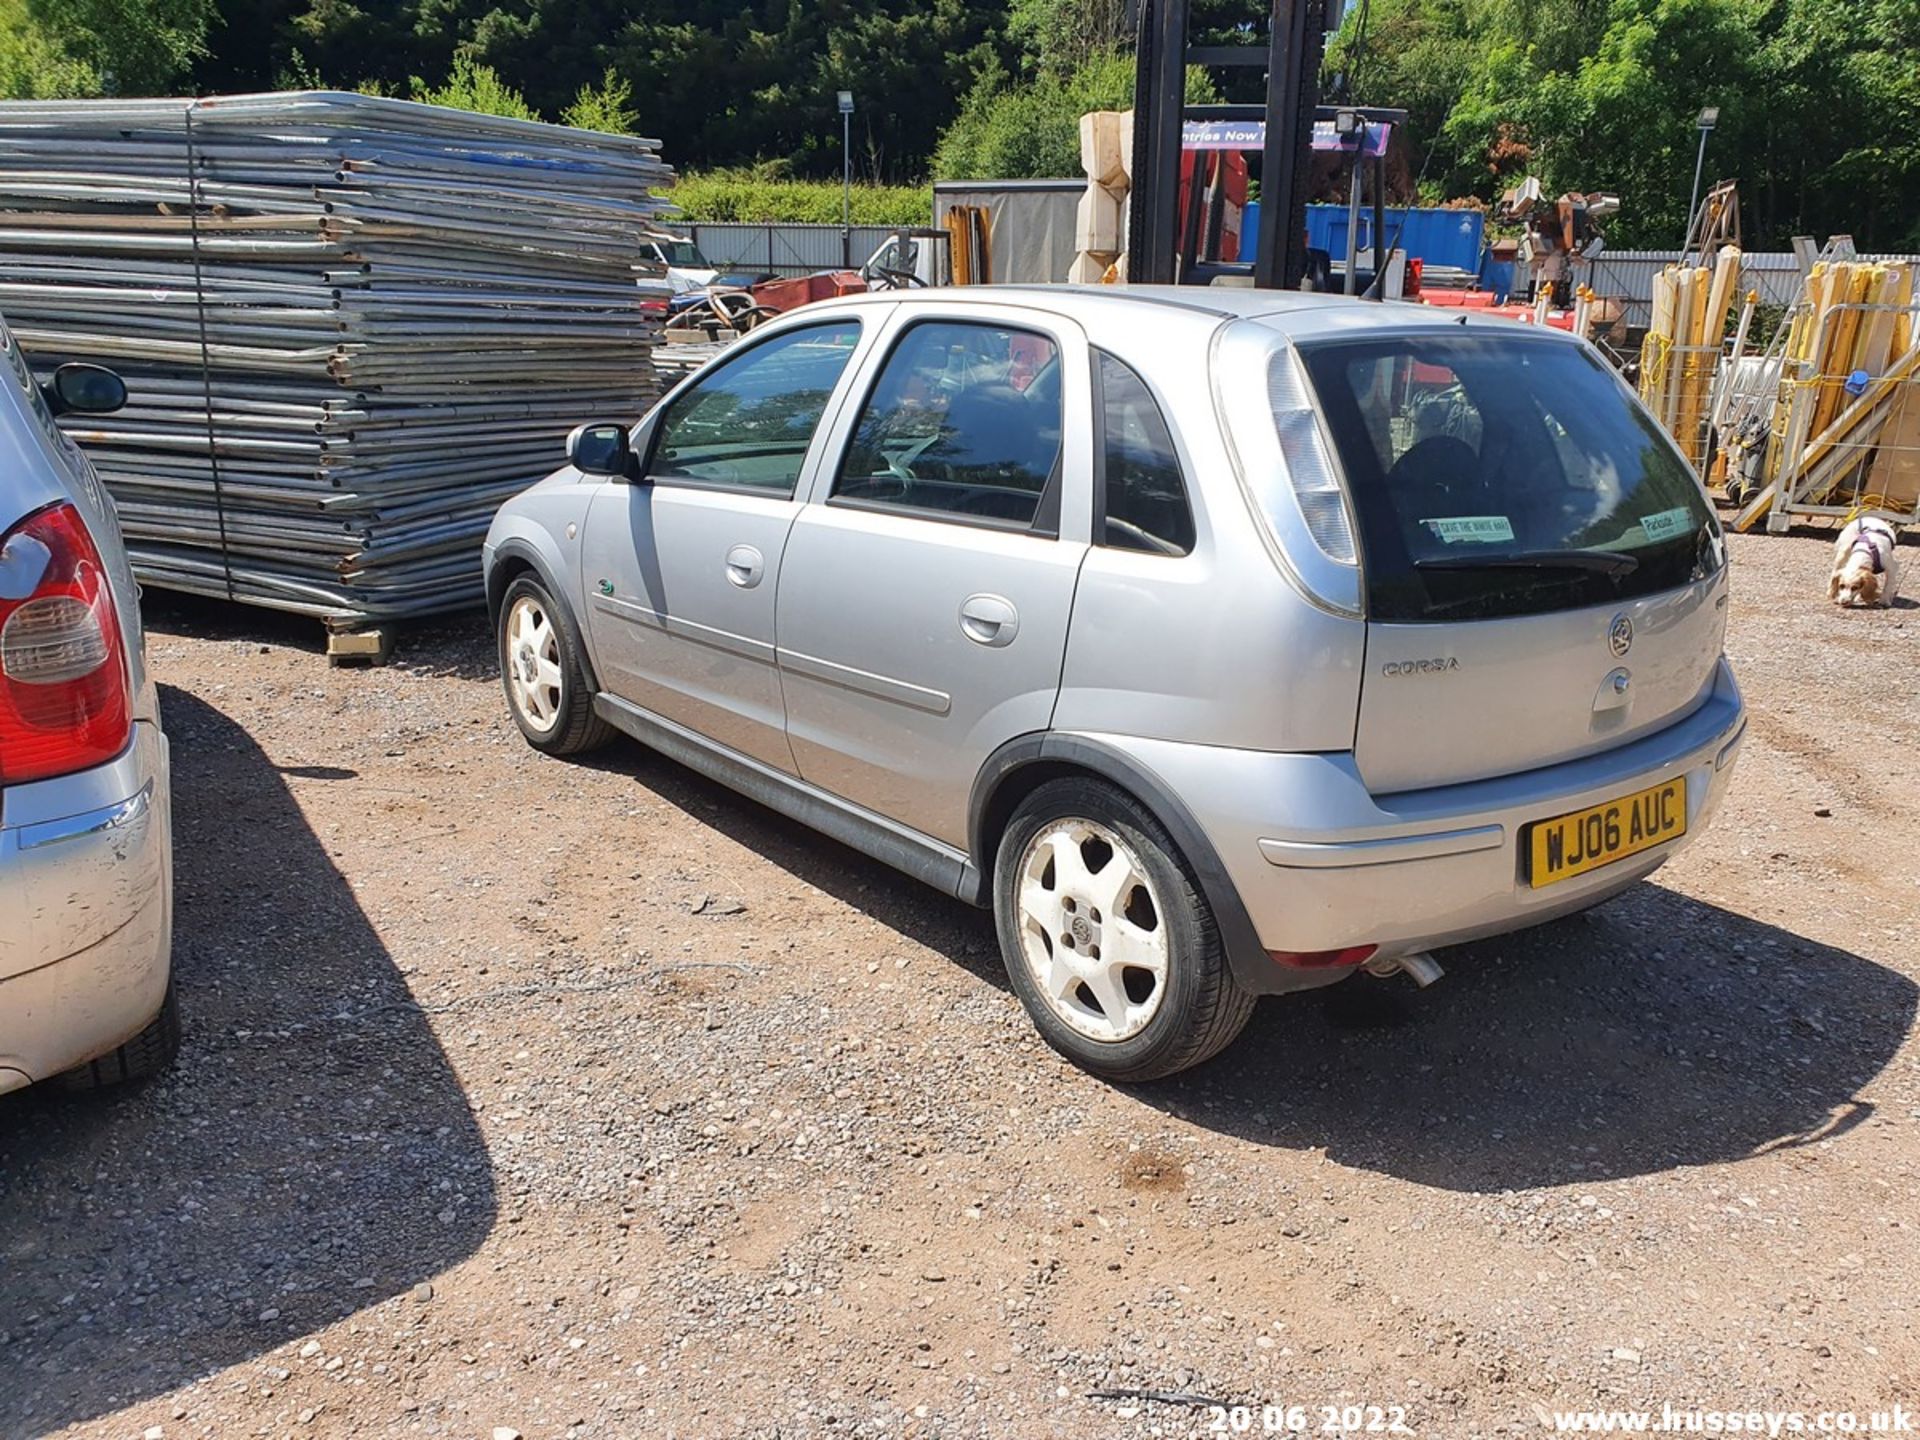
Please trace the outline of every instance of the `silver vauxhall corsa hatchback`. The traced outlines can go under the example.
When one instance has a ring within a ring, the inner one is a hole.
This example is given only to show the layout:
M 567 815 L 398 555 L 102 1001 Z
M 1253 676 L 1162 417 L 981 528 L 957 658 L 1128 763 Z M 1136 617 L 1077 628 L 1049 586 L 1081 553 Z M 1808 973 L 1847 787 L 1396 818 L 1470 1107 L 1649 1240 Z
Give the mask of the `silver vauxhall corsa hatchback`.
M 1012 984 L 1050 1044 L 1115 1081 L 1164 1077 L 1217 1053 L 1245 1024 L 1256 996 L 1324 985 L 1363 969 L 1432 978 L 1432 948 L 1534 925 L 1596 904 L 1647 875 L 1704 828 L 1726 787 L 1745 721 L 1722 647 L 1729 582 L 1721 528 L 1683 458 L 1591 347 L 1563 335 L 1406 306 L 1249 291 L 1057 288 L 898 292 L 814 305 L 760 331 L 675 389 L 638 425 L 586 424 L 569 439 L 569 465 L 502 508 L 485 545 L 487 580 L 510 711 L 532 746 L 567 755 L 623 732 L 912 875 L 993 911 Z

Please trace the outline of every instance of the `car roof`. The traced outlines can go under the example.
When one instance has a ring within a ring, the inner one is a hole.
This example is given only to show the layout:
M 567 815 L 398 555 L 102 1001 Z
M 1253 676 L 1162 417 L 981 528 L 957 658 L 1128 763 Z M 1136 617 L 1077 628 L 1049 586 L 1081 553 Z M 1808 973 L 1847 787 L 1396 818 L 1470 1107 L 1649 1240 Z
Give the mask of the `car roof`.
M 830 306 L 897 303 L 910 306 L 966 303 L 1022 305 L 1104 329 L 1116 319 L 1138 325 L 1144 307 L 1156 307 L 1167 320 L 1201 321 L 1211 329 L 1226 320 L 1251 319 L 1293 339 L 1326 338 L 1368 332 L 1449 329 L 1504 336 L 1533 335 L 1568 341 L 1564 332 L 1455 309 L 1442 309 L 1413 302 L 1376 302 L 1344 295 L 1224 286 L 1021 284 L 942 287 L 911 290 L 884 290 L 822 302 Z

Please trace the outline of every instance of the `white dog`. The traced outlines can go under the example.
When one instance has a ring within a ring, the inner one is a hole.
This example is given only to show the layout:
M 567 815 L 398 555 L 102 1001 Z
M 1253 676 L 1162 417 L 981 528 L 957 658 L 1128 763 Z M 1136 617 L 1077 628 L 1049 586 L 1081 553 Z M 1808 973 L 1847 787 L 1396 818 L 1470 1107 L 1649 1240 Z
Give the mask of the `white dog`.
M 1836 542 L 1829 592 L 1830 599 L 1845 607 L 1890 606 L 1898 591 L 1897 531 L 1891 523 L 1871 515 L 1847 523 Z

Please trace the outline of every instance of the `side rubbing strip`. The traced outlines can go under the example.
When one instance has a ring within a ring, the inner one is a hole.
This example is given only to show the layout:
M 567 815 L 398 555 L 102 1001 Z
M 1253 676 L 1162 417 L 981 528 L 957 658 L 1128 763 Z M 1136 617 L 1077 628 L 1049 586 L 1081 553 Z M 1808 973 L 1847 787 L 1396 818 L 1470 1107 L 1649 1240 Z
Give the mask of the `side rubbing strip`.
M 951 708 L 951 698 L 949 694 L 782 648 L 778 653 L 781 666 L 794 673 L 936 715 L 947 715 Z

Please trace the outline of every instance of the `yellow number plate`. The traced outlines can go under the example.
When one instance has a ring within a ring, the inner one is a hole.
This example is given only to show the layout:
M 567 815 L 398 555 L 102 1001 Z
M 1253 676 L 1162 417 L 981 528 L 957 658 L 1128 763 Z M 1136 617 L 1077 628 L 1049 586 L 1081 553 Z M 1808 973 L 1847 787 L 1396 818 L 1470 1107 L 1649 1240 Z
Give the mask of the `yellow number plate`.
M 1688 823 L 1684 777 L 1585 810 L 1535 823 L 1528 830 L 1530 885 L 1537 889 L 1614 862 L 1684 834 Z

